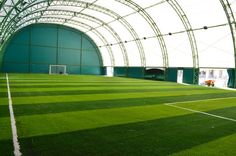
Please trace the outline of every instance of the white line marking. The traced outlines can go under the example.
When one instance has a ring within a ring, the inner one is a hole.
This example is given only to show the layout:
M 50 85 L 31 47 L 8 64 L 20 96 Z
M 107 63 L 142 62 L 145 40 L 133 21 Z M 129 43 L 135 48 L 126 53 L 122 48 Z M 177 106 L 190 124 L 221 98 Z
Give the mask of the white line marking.
M 10 88 L 8 76 L 8 74 L 6 74 L 7 86 L 8 92 L 9 108 L 10 114 L 11 124 L 13 139 L 14 151 L 14 155 L 16 156 L 20 156 L 22 155 L 20 151 L 20 147 L 18 139 L 16 124 L 15 117 L 14 118 L 14 113 L 12 103 Z
M 175 102 L 163 103 L 165 104 L 169 104 L 167 105 L 174 104 L 189 103 L 200 102 L 208 101 L 223 100 L 232 99 L 236 99 L 236 97 L 228 97 L 224 98 L 215 98 L 209 99 L 195 100 L 185 101 Z
M 221 87 L 215 87 L 219 89 L 230 90 L 236 91 L 236 89 L 234 88 Z
M 236 122 L 236 119 L 229 118 L 221 116 L 208 113 L 201 111 L 191 109 L 179 106 L 178 106 L 171 104 L 164 104 L 164 105 L 176 108 L 189 111 L 196 113 L 203 114 L 208 116 L 212 116 L 213 117 L 222 119 L 230 121 Z

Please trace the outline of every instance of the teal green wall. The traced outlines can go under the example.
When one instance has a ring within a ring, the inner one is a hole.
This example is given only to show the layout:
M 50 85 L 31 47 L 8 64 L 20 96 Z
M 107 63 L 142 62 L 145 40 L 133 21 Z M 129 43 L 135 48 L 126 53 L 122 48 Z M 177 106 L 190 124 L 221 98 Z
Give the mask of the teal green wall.
M 1 68 L 2 70 L 3 58 L 3 53 L 0 52 L 0 70 Z M 0 71 L 1 73 L 1 70 Z
M 145 75 L 145 68 L 143 67 L 114 67 L 114 76 L 121 76 L 135 78 L 144 78 L 149 76 Z M 184 83 L 193 84 L 193 68 L 167 68 L 166 70 L 167 74 L 166 81 L 177 82 L 177 71 L 180 70 L 178 69 L 183 70 L 183 81 Z M 162 75 L 162 79 L 164 79 L 164 75 Z
M 114 67 L 114 76 L 130 77 L 131 78 L 144 78 L 144 67 Z
M 228 85 L 227 83 L 228 87 L 233 88 L 235 88 L 235 69 L 227 69 L 227 71 L 229 76 Z
M 128 68 L 126 67 L 114 67 L 114 76 L 118 76 L 127 77 L 127 74 L 128 70 L 127 72 Z
M 72 74 L 93 74 L 98 75 L 102 73 L 102 63 L 100 54 L 97 47 L 91 39 L 83 33 L 77 30 L 62 26 L 50 24 L 34 24 L 36 25 L 31 25 L 22 29 L 13 36 L 10 40 L 5 47 L 3 59 L 2 70 L 4 72 L 31 73 L 49 73 L 49 65 L 52 64 L 67 65 L 67 73 Z
M 1 72 L 3 61 L 3 54 L 2 47 L 0 47 L 0 72 Z
M 166 71 L 166 81 L 177 82 L 177 74 L 178 68 L 167 68 Z
M 193 84 L 194 70 L 193 68 L 184 68 L 183 71 L 183 83 L 192 84 Z
M 194 72 L 194 68 L 167 68 L 166 73 L 167 71 L 167 76 L 166 81 L 177 82 L 177 76 L 178 70 L 183 70 L 183 83 L 192 84 L 193 84 Z
M 128 77 L 137 78 L 144 78 L 144 67 L 129 67 L 128 70 Z

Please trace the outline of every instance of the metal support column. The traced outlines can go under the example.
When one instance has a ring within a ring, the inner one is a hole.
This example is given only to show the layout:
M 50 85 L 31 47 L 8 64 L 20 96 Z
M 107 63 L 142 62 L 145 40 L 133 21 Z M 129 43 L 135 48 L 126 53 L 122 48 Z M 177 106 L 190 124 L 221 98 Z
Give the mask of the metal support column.
M 192 52 L 193 68 L 193 84 L 198 84 L 198 79 L 199 67 L 199 63 L 198 50 L 196 41 L 194 33 L 191 25 L 187 17 L 187 16 L 181 7 L 176 0 L 167 0 L 167 1 L 175 11 L 178 15 L 184 26 L 186 30 L 189 40 Z
M 220 0 L 220 1 L 222 5 L 224 10 L 227 17 L 231 32 L 231 34 L 233 42 L 234 54 L 235 65 L 235 69 L 236 71 L 236 23 L 233 10 L 232 9 L 228 0 Z M 236 88 L 236 73 L 235 71 L 234 79 L 234 86 L 232 87 Z

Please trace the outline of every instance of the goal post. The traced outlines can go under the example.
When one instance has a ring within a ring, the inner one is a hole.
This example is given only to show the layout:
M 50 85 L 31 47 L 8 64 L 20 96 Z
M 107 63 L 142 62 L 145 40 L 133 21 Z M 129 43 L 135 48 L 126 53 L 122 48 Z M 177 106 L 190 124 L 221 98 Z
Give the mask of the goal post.
M 49 74 L 66 74 L 66 65 L 49 65 Z

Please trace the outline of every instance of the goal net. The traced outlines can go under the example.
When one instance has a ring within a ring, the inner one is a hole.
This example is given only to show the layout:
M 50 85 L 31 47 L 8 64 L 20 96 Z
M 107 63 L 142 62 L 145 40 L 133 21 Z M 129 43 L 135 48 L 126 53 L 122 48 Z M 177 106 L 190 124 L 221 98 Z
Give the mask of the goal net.
M 49 74 L 66 74 L 66 65 L 50 65 L 49 68 Z

